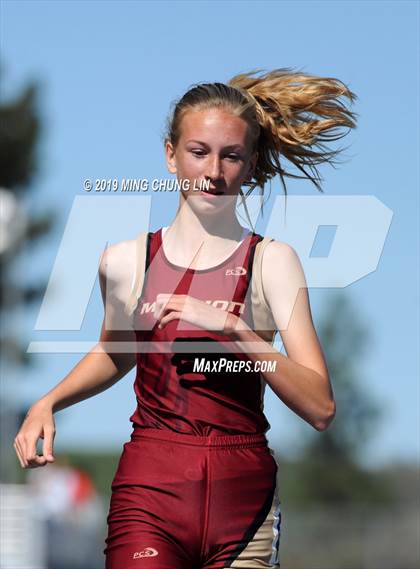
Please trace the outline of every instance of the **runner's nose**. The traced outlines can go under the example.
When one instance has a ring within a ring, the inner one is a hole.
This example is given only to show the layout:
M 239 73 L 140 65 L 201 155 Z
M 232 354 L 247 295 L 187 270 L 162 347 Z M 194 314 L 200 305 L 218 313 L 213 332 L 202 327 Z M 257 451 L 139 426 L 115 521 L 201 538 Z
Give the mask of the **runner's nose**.
M 212 159 L 209 162 L 206 174 L 206 179 L 214 180 L 218 180 L 223 177 L 222 167 L 222 163 L 221 159 L 217 156 Z

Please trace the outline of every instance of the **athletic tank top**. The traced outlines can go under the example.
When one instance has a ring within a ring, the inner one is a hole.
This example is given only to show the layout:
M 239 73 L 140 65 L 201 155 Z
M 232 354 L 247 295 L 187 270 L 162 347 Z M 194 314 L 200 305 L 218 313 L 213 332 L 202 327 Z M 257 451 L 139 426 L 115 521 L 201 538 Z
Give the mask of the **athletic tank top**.
M 168 261 L 162 246 L 162 229 L 147 234 L 145 272 L 141 293 L 133 314 L 133 326 L 138 344 L 147 342 L 151 350 L 137 352 L 137 370 L 134 386 L 137 403 L 136 409 L 130 418 L 134 428 L 158 428 L 200 436 L 231 434 L 264 433 L 271 427 L 263 412 L 263 399 L 265 383 L 260 372 L 252 371 L 253 362 L 236 348 L 236 353 L 233 342 L 219 331 L 209 331 L 179 319 L 172 320 L 162 329 L 157 328 L 154 310 L 157 295 L 161 293 L 185 294 L 200 299 L 211 305 L 238 315 L 254 330 L 254 325 L 251 304 L 250 287 L 255 247 L 263 238 L 258 234 L 249 232 L 230 256 L 218 265 L 208 269 L 192 269 L 178 266 Z M 214 371 L 213 362 L 218 362 L 222 357 L 232 362 L 232 370 L 236 360 L 248 360 L 251 371 Z M 200 342 L 211 343 L 211 352 L 198 353 L 172 349 L 179 342 Z M 193 371 L 194 359 L 203 357 L 206 365 L 201 371 Z

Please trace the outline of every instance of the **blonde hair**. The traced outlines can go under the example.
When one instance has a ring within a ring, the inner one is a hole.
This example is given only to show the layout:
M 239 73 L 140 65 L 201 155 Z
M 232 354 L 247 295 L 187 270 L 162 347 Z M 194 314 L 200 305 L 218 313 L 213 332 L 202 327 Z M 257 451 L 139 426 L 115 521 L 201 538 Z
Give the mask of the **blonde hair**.
M 326 162 L 333 166 L 337 162 L 336 157 L 343 149 L 330 150 L 325 143 L 340 139 L 348 133 L 341 128 L 355 128 L 357 114 L 348 109 L 340 98 L 345 97 L 352 103 L 358 98 L 342 81 L 331 77 L 320 77 L 287 68 L 280 68 L 267 72 L 258 70 L 236 75 L 227 83 L 201 83 L 193 85 L 174 105 L 173 111 L 167 122 L 165 141 L 170 141 L 175 148 L 180 138 L 180 127 L 183 116 L 191 110 L 198 111 L 214 108 L 221 108 L 246 121 L 249 126 L 253 152 L 259 152 L 253 178 L 242 185 L 249 187 L 245 195 L 240 189 L 240 194 L 250 225 L 252 226 L 245 200 L 257 186 L 261 188 L 261 210 L 263 206 L 264 185 L 278 174 L 287 198 L 286 177 L 310 180 L 321 193 L 322 178 L 316 166 Z M 285 168 L 285 160 L 295 166 L 303 175 L 293 173 Z

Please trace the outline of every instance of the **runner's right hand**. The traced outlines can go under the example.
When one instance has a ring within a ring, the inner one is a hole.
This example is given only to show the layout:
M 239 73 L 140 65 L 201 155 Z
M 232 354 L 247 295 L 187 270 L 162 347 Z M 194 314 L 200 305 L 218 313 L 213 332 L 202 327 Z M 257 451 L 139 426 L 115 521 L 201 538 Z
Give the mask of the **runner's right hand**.
M 55 434 L 55 422 L 51 406 L 41 401 L 39 401 L 32 406 L 28 412 L 14 440 L 14 447 L 22 468 L 35 468 L 40 466 L 44 466 L 48 463 L 54 461 L 53 450 L 53 445 Z M 43 438 L 43 455 L 36 455 L 36 446 L 39 438 Z

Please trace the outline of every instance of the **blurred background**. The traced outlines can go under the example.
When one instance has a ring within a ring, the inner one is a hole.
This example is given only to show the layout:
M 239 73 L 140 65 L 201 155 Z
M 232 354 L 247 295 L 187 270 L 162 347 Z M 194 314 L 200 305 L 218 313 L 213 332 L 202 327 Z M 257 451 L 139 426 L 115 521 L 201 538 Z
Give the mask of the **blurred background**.
M 80 326 L 73 329 L 36 330 L 38 315 L 75 199 L 85 194 L 84 179 L 167 178 L 161 135 L 172 103 L 195 82 L 226 81 L 239 72 L 287 67 L 341 79 L 357 94 L 358 129 L 345 138 L 346 160 L 339 168 L 322 168 L 324 195 L 373 195 L 394 213 L 376 270 L 344 288 L 309 289 L 313 318 L 327 359 L 337 404 L 337 416 L 327 431 L 317 432 L 291 411 L 266 387 L 265 411 L 271 426 L 268 436 L 278 460 L 282 515 L 280 555 L 282 569 L 414 569 L 419 567 L 419 219 L 419 2 L 299 1 L 148 2 L 136 1 L 51 2 L 3 0 L 1 4 L 0 184 L 1 346 L 1 569 L 98 569 L 104 566 L 103 552 L 111 484 L 121 452 L 132 431 L 128 418 L 135 409 L 134 371 L 106 392 L 56 414 L 55 464 L 37 470 L 21 470 L 12 442 L 29 407 L 61 380 L 84 355 L 83 349 L 67 347 L 97 341 L 102 320 L 100 292 L 96 281 Z M 91 232 L 101 231 L 109 242 L 135 237 L 138 211 L 126 225 L 115 208 L 115 219 L 104 228 L 99 214 L 91 220 Z M 171 223 L 179 196 L 167 193 L 152 195 L 150 231 Z M 72 277 L 84 268 L 81 248 L 69 269 L 60 294 L 71 295 Z M 291 180 L 288 185 L 288 195 L 315 195 L 316 189 L 308 183 Z M 272 199 L 283 194 L 278 179 L 272 185 Z M 269 215 L 259 218 L 256 230 L 263 234 Z M 45 350 L 27 350 L 35 342 L 47 342 Z

